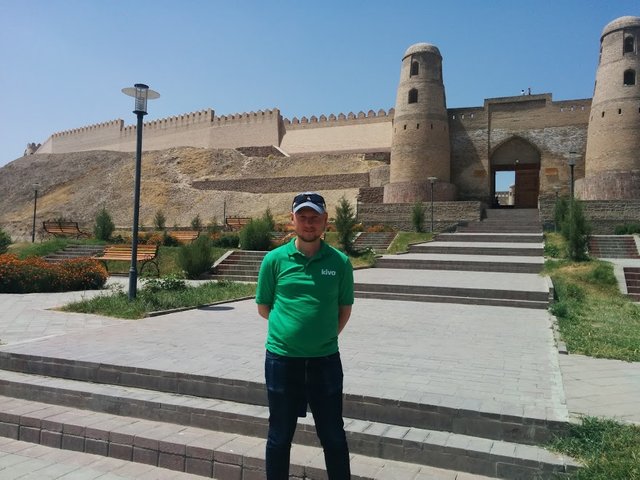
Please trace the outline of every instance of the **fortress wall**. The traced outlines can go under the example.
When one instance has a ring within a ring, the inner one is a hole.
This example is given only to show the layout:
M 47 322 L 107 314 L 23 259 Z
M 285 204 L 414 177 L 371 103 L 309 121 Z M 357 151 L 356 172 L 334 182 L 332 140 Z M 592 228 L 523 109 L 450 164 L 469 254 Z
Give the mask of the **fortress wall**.
M 406 230 L 413 230 L 411 213 L 415 204 L 405 203 L 386 204 L 382 203 L 358 203 L 358 220 L 366 225 L 383 224 Z M 434 202 L 434 223 L 437 230 L 444 230 L 450 228 L 461 221 L 479 221 L 481 216 L 482 203 L 478 201 L 446 201 L 444 202 Z M 430 203 L 426 201 L 425 224 L 430 223 Z
M 281 120 L 280 111 L 275 108 L 270 110 L 215 117 L 212 128 L 209 133 L 208 148 L 233 148 L 243 146 L 280 146 L 280 131 L 279 127 Z
M 78 151 L 83 151 L 104 149 L 111 150 L 117 150 L 117 148 L 107 148 L 104 146 L 114 145 L 118 144 L 121 133 L 124 123 L 121 119 L 111 121 L 79 128 L 56 133 L 50 136 L 37 151 L 36 153 L 66 153 Z
M 280 147 L 288 153 L 300 153 L 324 151 L 389 151 L 391 147 L 392 121 L 394 110 L 390 108 L 389 112 L 369 110 L 368 114 L 361 112 L 357 115 L 353 113 L 333 115 L 298 119 L 294 117 L 292 120 L 284 119 L 283 123 L 286 131 L 282 140 Z
M 608 235 L 613 234 L 616 226 L 632 223 L 636 223 L 640 217 L 640 200 L 626 199 L 628 200 L 582 200 L 582 204 L 584 215 L 589 222 L 592 228 L 592 234 L 599 235 Z M 554 218 L 555 199 L 546 199 L 539 202 L 540 218 L 546 228 L 553 228 Z

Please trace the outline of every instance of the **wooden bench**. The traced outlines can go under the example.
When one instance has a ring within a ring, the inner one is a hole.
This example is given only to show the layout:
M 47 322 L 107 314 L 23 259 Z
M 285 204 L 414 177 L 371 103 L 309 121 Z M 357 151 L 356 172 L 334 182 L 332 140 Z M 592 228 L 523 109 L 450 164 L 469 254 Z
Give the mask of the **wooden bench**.
M 189 243 L 195 240 L 200 234 L 200 232 L 196 230 L 177 230 L 169 232 L 169 235 L 176 239 L 179 243 Z
M 43 230 L 48 234 L 57 237 L 72 237 L 76 238 L 85 237 L 89 237 L 89 234 L 80 230 L 77 222 L 67 221 L 53 221 L 43 221 Z
M 124 245 L 120 244 L 116 245 L 106 245 L 103 254 L 91 257 L 104 262 L 106 269 L 107 267 L 107 261 L 131 261 L 132 253 L 132 249 L 131 245 Z M 160 275 L 158 261 L 157 263 L 158 245 L 144 244 L 139 244 L 137 247 L 137 262 L 140 262 L 140 269 L 139 273 L 141 274 L 147 264 L 152 264 L 155 266 L 158 276 Z
M 253 219 L 245 217 L 228 217 L 224 220 L 228 230 L 235 231 L 241 230 L 245 226 Z

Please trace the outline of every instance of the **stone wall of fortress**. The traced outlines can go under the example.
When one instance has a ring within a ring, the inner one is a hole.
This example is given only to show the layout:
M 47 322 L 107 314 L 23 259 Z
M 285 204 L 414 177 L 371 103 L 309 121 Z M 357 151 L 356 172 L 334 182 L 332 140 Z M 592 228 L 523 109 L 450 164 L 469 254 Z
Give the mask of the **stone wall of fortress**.
M 578 152 L 579 158 L 574 172 L 576 180 L 584 177 L 584 156 L 591 99 L 584 99 L 553 102 L 550 94 L 542 94 L 488 99 L 479 107 L 448 109 L 451 149 L 451 180 L 458 188 L 459 200 L 476 200 L 489 201 L 492 157 L 506 142 L 515 138 L 527 143 L 540 155 L 540 195 L 544 198 L 554 194 L 553 186 L 568 186 L 569 172 L 567 165 L 569 152 Z M 182 146 L 209 148 L 226 148 L 275 146 L 287 153 L 334 152 L 390 152 L 394 110 L 383 110 L 296 119 L 284 119 L 277 109 L 216 117 L 212 109 L 197 112 L 146 122 L 143 149 L 154 150 Z M 60 153 L 93 150 L 135 151 L 136 126 L 125 126 L 122 119 L 104 123 L 54 134 L 38 149 L 37 153 Z M 372 188 L 388 182 L 388 177 L 384 176 L 371 183 Z

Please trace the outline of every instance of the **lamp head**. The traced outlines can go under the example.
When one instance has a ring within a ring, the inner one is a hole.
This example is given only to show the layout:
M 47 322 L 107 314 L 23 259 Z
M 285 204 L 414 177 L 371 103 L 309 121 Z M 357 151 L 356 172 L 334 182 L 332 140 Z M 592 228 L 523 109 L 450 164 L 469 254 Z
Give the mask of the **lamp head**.
M 137 83 L 133 87 L 123 88 L 122 92 L 127 95 L 135 98 L 135 109 L 133 113 L 145 115 L 147 112 L 147 100 L 156 99 L 160 97 L 159 93 L 149 89 L 148 85 Z

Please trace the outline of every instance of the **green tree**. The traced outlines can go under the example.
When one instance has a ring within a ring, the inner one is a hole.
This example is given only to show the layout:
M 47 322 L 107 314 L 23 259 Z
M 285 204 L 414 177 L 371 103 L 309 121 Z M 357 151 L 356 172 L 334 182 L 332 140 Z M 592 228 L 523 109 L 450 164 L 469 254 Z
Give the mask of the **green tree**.
M 270 231 L 275 231 L 276 223 L 271 211 L 270 208 L 267 208 L 263 215 L 262 219 L 266 222 L 269 227 Z
M 425 219 L 424 221 L 425 211 L 426 211 L 425 206 L 423 202 L 418 201 L 412 206 L 411 217 L 412 224 L 416 232 L 420 233 L 424 232 L 424 225 Z
M 191 221 L 191 227 L 192 229 L 200 232 L 203 228 L 203 225 L 199 215 L 196 215 Z
M 271 228 L 267 221 L 263 219 L 253 219 L 246 225 L 245 225 L 239 233 L 239 237 L 240 245 L 243 250 L 249 250 L 268 251 L 271 246 Z
M 589 224 L 584 215 L 582 203 L 574 199 L 570 199 L 568 203 L 568 209 L 562 227 L 562 234 L 567 241 L 567 254 L 570 259 L 576 261 L 580 261 L 588 259 L 587 251 L 588 241 L 591 229 Z
M 166 228 L 166 218 L 162 210 L 158 210 L 155 215 L 153 220 L 154 226 L 156 230 L 164 231 Z
M 115 226 L 110 215 L 104 206 L 101 211 L 97 215 L 95 221 L 94 230 L 94 234 L 97 239 L 105 241 L 108 241 L 115 230 Z
M 336 207 L 335 226 L 337 231 L 339 243 L 347 254 L 351 254 L 355 253 L 354 244 L 355 234 L 354 229 L 357 222 L 354 209 L 348 200 L 342 195 Z
M 9 245 L 13 242 L 12 241 L 10 235 L 7 233 L 1 228 L 0 229 L 0 254 L 6 253 L 8 250 Z
M 560 197 L 556 199 L 554 207 L 554 222 L 557 230 L 561 232 L 569 206 L 569 200 L 565 197 Z

